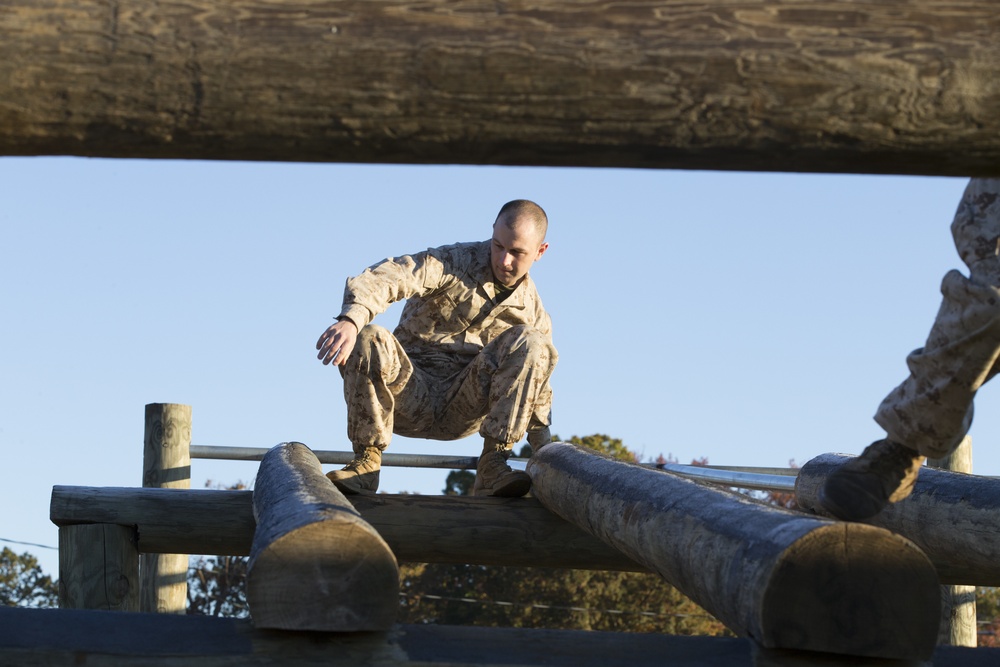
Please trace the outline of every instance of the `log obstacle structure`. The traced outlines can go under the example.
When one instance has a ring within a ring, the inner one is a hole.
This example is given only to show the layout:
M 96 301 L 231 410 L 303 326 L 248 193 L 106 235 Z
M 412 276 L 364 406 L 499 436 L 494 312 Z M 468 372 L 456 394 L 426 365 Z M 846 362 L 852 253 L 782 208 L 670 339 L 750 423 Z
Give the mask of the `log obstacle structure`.
M 399 572 L 395 556 L 385 541 L 323 474 L 320 463 L 308 448 L 300 443 L 284 443 L 271 450 L 261 463 L 253 494 L 253 509 L 256 525 L 248 566 L 247 585 L 248 604 L 257 627 L 299 630 L 354 631 L 388 630 L 395 621 L 399 597 Z
M 479 0 L 427 3 L 399 0 L 326 2 L 198 0 L 120 3 L 97 0 L 7 0 L 0 23 L 0 154 L 293 161 L 532 165 L 1000 176 L 1000 43 L 1000 18 L 993 0 L 948 1 L 752 0 L 695 3 L 679 0 L 580 3 L 573 0 L 492 3 Z
M 866 523 L 883 528 L 904 536 L 920 547 L 935 564 L 942 580 L 949 583 L 991 586 L 1000 586 L 1000 479 L 935 469 L 926 466 L 921 469 L 912 494 L 907 498 L 888 507 Z M 798 503 L 804 510 L 821 513 L 817 498 L 822 484 L 833 469 L 851 457 L 840 454 L 824 454 L 814 458 L 803 466 L 797 477 L 796 496 Z
M 906 540 L 870 526 L 838 523 L 763 506 L 724 491 L 661 472 L 609 460 L 557 442 L 542 449 L 530 463 L 538 498 L 519 499 L 368 496 L 352 498 L 352 505 L 385 539 L 400 560 L 567 566 L 594 569 L 655 570 L 738 632 L 751 638 L 756 651 L 803 651 L 805 664 L 821 659 L 828 644 L 839 654 L 924 658 L 933 647 L 937 624 L 937 578 L 919 550 Z M 275 540 L 262 539 L 275 552 L 293 553 L 295 535 L 317 530 L 310 507 L 339 503 L 315 488 L 330 488 L 310 451 L 297 444 L 277 446 L 264 458 L 256 491 L 231 491 L 54 487 L 51 508 L 52 520 L 63 527 L 125 525 L 138 537 L 135 546 L 141 551 L 249 554 L 256 530 L 253 505 L 259 503 L 258 518 L 268 514 L 268 494 L 282 499 L 300 524 L 276 521 Z M 569 507 L 582 507 L 579 498 L 607 507 L 607 490 L 588 486 L 592 475 L 631 498 L 634 504 L 616 519 L 614 510 L 597 520 L 591 511 L 583 525 L 556 516 L 543 507 L 553 494 Z M 658 514 L 649 508 L 664 503 L 660 526 L 639 520 Z M 646 538 L 639 551 L 623 542 L 630 533 Z M 616 481 L 597 465 L 621 469 L 626 481 Z M 258 600 L 252 609 L 256 619 L 270 602 Z M 825 605 L 829 616 L 808 614 Z M 676 583 L 676 567 L 688 582 Z M 281 479 L 290 493 L 277 492 Z M 566 484 L 586 485 L 586 493 Z M 566 468 L 563 457 L 577 458 Z M 306 586 L 301 595 L 317 595 Z M 292 586 L 306 580 L 292 576 Z
M 538 450 L 528 463 L 534 494 L 544 506 L 650 568 L 740 635 L 751 637 L 763 647 L 887 658 L 925 659 L 931 656 L 936 642 L 940 611 L 939 582 L 931 562 L 910 540 L 870 526 L 822 520 L 742 499 L 733 494 L 642 467 L 610 459 L 567 443 L 553 443 Z

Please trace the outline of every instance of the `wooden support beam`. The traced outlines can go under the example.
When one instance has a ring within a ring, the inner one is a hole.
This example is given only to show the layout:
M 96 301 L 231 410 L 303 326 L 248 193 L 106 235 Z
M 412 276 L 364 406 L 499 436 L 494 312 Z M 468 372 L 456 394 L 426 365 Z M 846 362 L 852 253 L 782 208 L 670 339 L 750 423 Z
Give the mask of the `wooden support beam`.
M 378 494 L 374 496 L 354 496 L 350 499 L 363 518 L 381 534 L 401 562 L 457 563 L 632 571 L 647 571 L 644 567 L 544 508 L 534 498 L 510 499 L 499 498 Z M 152 489 L 54 486 L 51 498 L 50 519 L 59 526 L 86 523 L 116 523 L 137 527 L 140 552 L 178 552 L 194 554 L 249 555 L 255 524 L 251 506 L 251 491 L 208 490 L 170 491 Z
M 69 609 L 85 609 L 111 611 L 140 611 L 139 560 L 136 531 L 130 526 L 111 524 L 81 524 L 59 528 L 59 607 Z
M 942 624 L 939 633 L 938 644 L 975 647 L 978 643 L 978 633 L 976 603 L 976 587 L 968 585 L 943 585 L 942 590 Z M 927 466 L 939 469 L 971 474 L 973 470 L 971 437 L 966 435 L 956 448 L 946 457 L 939 459 L 927 459 Z
M 762 661 L 749 640 L 734 638 L 512 628 L 423 625 L 397 625 L 387 632 L 357 633 L 302 633 L 255 629 L 250 621 L 224 618 L 66 610 L 46 610 L 0 607 L 0 664 L 27 667 L 205 667 L 351 667 L 378 665 L 382 667 L 463 667 L 509 665 L 528 667 L 606 667 L 613 664 L 635 667 L 757 667 L 776 664 L 785 667 L 913 667 L 914 663 L 798 654 Z M 1000 663 L 1000 648 L 940 647 L 934 651 L 933 667 L 991 667 Z
M 0 154 L 435 164 L 485 164 L 962 175 L 1000 175 L 1000 17 L 993 0 L 952 1 L 748 0 L 693 3 L 686 0 L 639 0 L 629 3 L 564 1 L 415 3 L 410 0 L 307 2 L 300 0 L 162 0 L 155 3 L 110 3 L 103 0 L 7 0 L 0 23 Z
M 260 464 L 253 493 L 253 507 L 256 524 L 247 574 L 247 599 L 255 626 L 262 628 L 351 632 L 385 630 L 394 623 L 399 602 L 399 571 L 395 557 L 386 543 L 324 475 L 318 459 L 304 444 L 292 442 L 280 444 L 269 451 Z
M 909 498 L 890 506 L 867 523 L 907 537 L 920 547 L 934 563 L 943 582 L 958 584 L 1000 586 L 1000 480 L 974 475 L 939 470 L 925 466 L 921 470 L 913 492 Z M 805 510 L 821 513 L 817 500 L 819 490 L 833 469 L 850 458 L 846 455 L 823 454 L 807 462 L 798 473 L 795 492 L 798 503 Z
M 154 403 L 145 405 L 143 465 L 143 487 L 163 489 L 190 489 L 190 448 L 192 421 L 192 406 L 179 404 Z M 188 555 L 181 553 L 144 554 L 140 560 L 140 609 L 147 612 L 184 614 L 187 606 L 187 585 Z
M 832 522 L 769 506 L 666 473 L 614 460 L 573 445 L 555 442 L 536 451 L 528 465 L 533 494 L 548 508 L 649 567 L 740 635 L 752 638 L 763 647 L 898 659 L 926 659 L 933 653 L 939 621 L 939 584 L 931 562 L 911 542 L 890 532 L 865 525 Z

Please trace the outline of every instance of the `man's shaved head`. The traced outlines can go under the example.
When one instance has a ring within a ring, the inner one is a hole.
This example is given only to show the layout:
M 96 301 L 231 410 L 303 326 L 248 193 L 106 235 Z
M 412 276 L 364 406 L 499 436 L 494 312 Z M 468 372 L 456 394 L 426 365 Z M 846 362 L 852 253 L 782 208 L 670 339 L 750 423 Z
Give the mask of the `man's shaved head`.
M 538 234 L 539 243 L 543 242 L 547 232 L 547 215 L 541 207 L 532 201 L 522 199 L 518 199 L 509 202 L 502 206 L 494 224 L 502 224 L 508 228 L 512 229 L 521 222 L 530 222 Z

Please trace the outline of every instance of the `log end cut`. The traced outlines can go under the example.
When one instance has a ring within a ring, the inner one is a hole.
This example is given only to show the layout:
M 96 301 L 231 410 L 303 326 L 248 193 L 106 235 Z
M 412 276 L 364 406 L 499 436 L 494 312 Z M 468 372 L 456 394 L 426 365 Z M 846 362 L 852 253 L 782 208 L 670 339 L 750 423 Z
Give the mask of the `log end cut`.
M 935 648 L 940 617 L 940 585 L 933 565 L 920 549 L 907 539 L 878 528 L 858 523 L 832 523 L 807 534 L 788 548 L 773 570 L 763 599 L 759 643 L 764 646 L 886 658 L 924 660 L 930 658 Z
M 255 627 L 262 628 L 345 632 L 386 630 L 395 622 L 399 591 L 399 574 L 396 559 L 382 538 L 368 525 L 359 520 L 350 522 L 324 521 L 309 524 L 282 536 L 258 553 L 248 574 L 247 595 Z

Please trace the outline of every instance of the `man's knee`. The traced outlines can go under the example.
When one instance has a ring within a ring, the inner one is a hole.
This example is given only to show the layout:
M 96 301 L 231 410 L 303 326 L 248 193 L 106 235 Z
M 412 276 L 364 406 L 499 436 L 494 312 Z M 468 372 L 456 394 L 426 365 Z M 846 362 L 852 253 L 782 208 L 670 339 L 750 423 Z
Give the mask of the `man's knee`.
M 537 329 L 524 325 L 517 325 L 512 327 L 497 339 L 502 355 L 508 358 L 512 357 L 523 363 L 541 367 L 554 366 L 558 357 L 555 349 L 548 336 Z
M 370 367 L 373 361 L 378 365 L 379 360 L 385 356 L 392 344 L 393 336 L 388 330 L 380 326 L 369 324 L 360 330 L 353 349 L 345 366 L 354 369 L 358 369 Z

